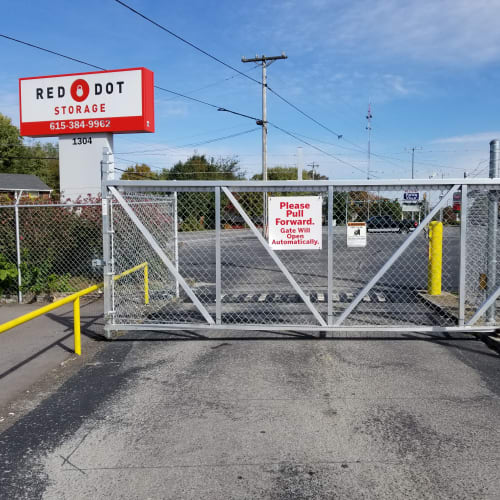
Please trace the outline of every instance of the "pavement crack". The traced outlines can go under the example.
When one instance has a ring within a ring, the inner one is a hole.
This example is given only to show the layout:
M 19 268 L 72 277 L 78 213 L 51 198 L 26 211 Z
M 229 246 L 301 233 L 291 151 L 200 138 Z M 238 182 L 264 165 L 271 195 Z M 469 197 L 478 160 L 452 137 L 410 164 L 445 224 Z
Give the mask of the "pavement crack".
M 61 467 L 62 467 L 67 463 L 85 475 L 86 473 L 81 469 L 75 465 L 69 460 L 74 453 L 75 453 L 85 440 L 91 432 L 86 433 L 84 436 L 77 445 L 71 452 L 67 457 L 65 457 L 61 455 L 59 455 L 63 460 Z
M 85 471 L 74 464 L 67 458 L 66 458 L 61 455 L 60 454 L 61 459 L 62 457 L 64 461 L 62 465 L 63 465 L 66 463 L 67 463 L 75 469 L 84 475 L 86 475 L 86 473 Z

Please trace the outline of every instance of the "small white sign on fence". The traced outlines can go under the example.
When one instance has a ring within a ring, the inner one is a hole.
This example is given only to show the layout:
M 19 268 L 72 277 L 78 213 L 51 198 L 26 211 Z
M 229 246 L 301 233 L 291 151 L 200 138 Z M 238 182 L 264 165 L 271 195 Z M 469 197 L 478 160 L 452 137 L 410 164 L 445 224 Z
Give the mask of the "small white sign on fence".
M 297 250 L 322 249 L 322 196 L 296 196 L 294 197 L 269 197 L 269 214 L 268 218 L 269 238 L 270 247 L 276 250 Z
M 365 247 L 367 243 L 367 235 L 366 222 L 348 222 L 347 227 L 347 247 Z

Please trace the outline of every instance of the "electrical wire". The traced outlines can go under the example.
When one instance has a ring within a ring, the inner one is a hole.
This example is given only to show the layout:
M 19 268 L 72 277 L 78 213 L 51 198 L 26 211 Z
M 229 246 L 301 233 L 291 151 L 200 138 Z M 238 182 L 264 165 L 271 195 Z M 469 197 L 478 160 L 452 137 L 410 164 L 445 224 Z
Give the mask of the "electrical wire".
M 179 35 L 130 6 L 121 0 L 116 0 L 114 1 L 145 20 L 174 37 L 203 54 L 237 73 L 242 76 L 262 86 L 262 82 L 252 77 L 229 64 Z M 266 84 L 267 89 L 277 97 L 301 114 L 321 127 L 337 137 L 338 140 L 343 139 L 364 152 L 364 148 L 352 142 L 345 139 L 343 135 L 335 131 L 323 124 L 291 102 L 276 91 Z
M 341 159 L 334 155 L 304 140 L 292 133 L 270 122 L 268 122 L 271 126 L 292 137 L 298 141 L 301 142 L 326 155 L 363 173 L 366 173 L 365 170 L 351 163 Z M 372 177 L 378 177 L 377 175 Z
M 124 2 L 120 0 L 116 0 L 114 1 L 126 8 L 140 17 L 162 30 L 210 58 L 230 69 L 260 85 L 263 83 L 239 70 L 233 66 L 225 62 L 196 45 L 170 30 L 164 26 L 148 17 L 130 6 Z
M 154 88 L 204 105 L 208 106 L 217 110 L 218 111 L 223 111 L 254 120 L 257 121 L 260 119 L 246 114 L 241 113 L 216 105 L 203 100 L 199 99 L 162 87 L 158 85 L 154 85 Z M 62 57 L 66 59 L 86 65 L 95 69 L 106 71 L 106 69 L 102 67 L 94 65 L 85 61 L 77 59 L 67 55 L 26 42 L 0 33 L 0 37 L 2 37 L 21 44 Z

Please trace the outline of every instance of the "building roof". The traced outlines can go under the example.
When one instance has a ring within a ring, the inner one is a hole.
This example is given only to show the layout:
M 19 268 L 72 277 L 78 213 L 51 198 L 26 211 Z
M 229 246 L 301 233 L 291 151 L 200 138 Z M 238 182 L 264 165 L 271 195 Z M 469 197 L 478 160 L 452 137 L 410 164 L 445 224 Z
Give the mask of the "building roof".
M 53 190 L 43 182 L 35 175 L 21 174 L 12 174 L 0 173 L 0 191 L 9 192 L 23 190 L 33 192 L 49 192 Z

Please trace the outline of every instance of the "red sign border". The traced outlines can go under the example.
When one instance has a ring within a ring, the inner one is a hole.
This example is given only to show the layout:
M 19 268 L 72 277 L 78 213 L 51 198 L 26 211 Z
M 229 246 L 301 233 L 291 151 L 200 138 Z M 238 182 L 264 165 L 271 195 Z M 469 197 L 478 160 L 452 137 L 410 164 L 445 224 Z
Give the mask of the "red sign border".
M 146 132 L 151 133 L 155 131 L 154 110 L 154 75 L 152 71 L 142 67 L 131 68 L 68 74 L 50 75 L 21 78 L 19 80 L 19 102 L 20 124 L 20 135 L 27 137 L 34 137 L 57 136 L 70 134 L 87 133 L 141 133 Z M 128 71 L 136 71 L 141 70 L 142 82 L 142 116 L 118 117 L 106 116 L 98 120 L 111 120 L 113 126 L 109 129 L 101 129 L 97 130 L 92 127 L 84 127 L 62 130 L 50 130 L 50 123 L 55 122 L 77 122 L 86 121 L 92 119 L 75 118 L 67 120 L 54 120 L 38 122 L 23 122 L 22 115 L 21 88 L 21 81 L 26 80 L 75 76 L 73 77 L 95 74 L 101 74 Z

